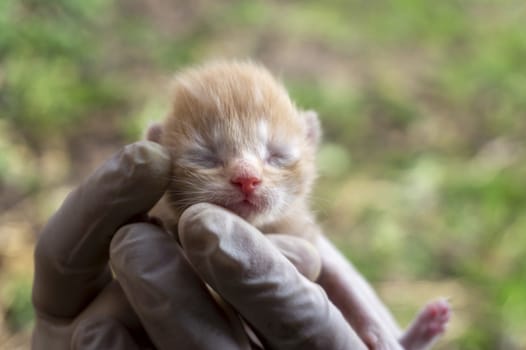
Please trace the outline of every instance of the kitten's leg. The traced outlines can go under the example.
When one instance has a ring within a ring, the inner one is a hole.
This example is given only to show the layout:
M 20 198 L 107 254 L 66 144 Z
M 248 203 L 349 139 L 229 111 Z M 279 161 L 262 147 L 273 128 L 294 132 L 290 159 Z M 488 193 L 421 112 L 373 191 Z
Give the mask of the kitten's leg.
M 450 306 L 446 299 L 440 299 L 435 301 L 431 302 L 424 306 L 400 339 L 400 341 L 404 348 L 410 350 L 418 350 L 430 348 L 445 331 L 446 325 L 451 315 L 451 311 Z
M 320 235 L 317 239 L 316 245 L 320 251 L 323 267 L 319 282 L 326 291 L 331 301 L 337 305 L 349 322 L 370 348 L 379 348 L 400 349 L 401 347 L 392 344 L 392 339 L 399 339 L 399 343 L 407 350 L 422 350 L 431 346 L 443 333 L 447 322 L 450 316 L 450 309 L 448 303 L 444 300 L 440 300 L 430 303 L 423 308 L 408 328 L 403 334 L 393 317 L 369 284 L 347 259 L 324 237 Z M 380 344 L 374 345 L 375 339 L 380 338 Z
M 326 291 L 330 299 L 339 309 L 350 324 L 370 349 L 394 349 L 399 350 L 403 348 L 398 341 L 401 332 L 393 318 L 362 276 L 324 236 L 320 235 L 316 240 L 316 245 L 319 250 L 322 261 L 322 271 L 318 282 Z

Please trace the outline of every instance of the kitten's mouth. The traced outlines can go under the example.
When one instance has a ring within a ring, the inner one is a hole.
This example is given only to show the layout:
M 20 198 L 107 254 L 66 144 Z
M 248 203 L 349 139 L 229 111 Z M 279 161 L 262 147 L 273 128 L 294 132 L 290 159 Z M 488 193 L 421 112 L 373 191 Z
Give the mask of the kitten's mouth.
M 252 201 L 248 199 L 245 199 L 235 203 L 231 203 L 227 205 L 224 205 L 224 207 L 230 210 L 244 219 L 248 219 L 252 218 L 256 215 L 261 212 L 261 208 L 257 204 Z

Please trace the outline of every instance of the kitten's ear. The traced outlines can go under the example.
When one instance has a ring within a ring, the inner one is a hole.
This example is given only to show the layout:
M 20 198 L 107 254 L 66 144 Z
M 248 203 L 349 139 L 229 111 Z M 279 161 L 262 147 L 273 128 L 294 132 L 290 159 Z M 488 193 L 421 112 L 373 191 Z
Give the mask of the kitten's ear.
M 157 143 L 161 143 L 162 131 L 162 125 L 159 123 L 152 123 L 148 128 L 146 134 L 146 139 Z
M 307 126 L 307 137 L 311 144 L 316 147 L 320 143 L 322 131 L 321 130 L 321 125 L 318 116 L 317 112 L 310 110 L 305 111 L 299 111 L 300 115 L 304 118 Z

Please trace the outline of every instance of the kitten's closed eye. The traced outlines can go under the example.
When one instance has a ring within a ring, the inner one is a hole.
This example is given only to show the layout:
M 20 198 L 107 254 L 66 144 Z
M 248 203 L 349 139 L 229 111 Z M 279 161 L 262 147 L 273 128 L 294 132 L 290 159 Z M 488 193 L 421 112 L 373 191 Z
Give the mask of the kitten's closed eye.
M 292 150 L 282 146 L 269 146 L 267 156 L 265 160 L 270 165 L 274 167 L 280 168 L 284 168 L 292 165 L 299 159 Z
M 197 167 L 201 168 L 208 169 L 216 168 L 222 166 L 222 162 L 220 158 L 211 150 L 206 149 L 202 148 L 188 150 L 182 157 L 181 161 L 184 165 L 192 167 Z

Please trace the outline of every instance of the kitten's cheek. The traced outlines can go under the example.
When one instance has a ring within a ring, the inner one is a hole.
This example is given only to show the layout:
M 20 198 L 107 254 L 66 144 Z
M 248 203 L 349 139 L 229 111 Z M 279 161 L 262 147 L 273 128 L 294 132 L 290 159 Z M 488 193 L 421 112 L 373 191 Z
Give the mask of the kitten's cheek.
M 283 194 L 281 194 L 285 192 L 276 191 L 272 191 L 272 192 L 266 195 L 264 200 L 263 205 L 268 212 L 273 213 L 273 214 L 282 210 L 284 201 L 283 200 Z

